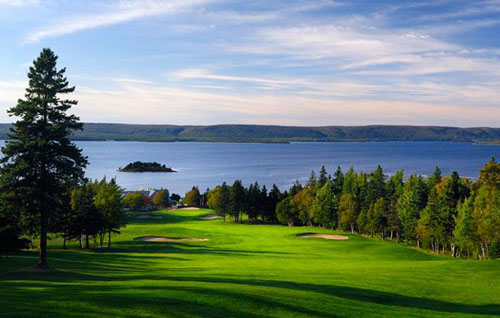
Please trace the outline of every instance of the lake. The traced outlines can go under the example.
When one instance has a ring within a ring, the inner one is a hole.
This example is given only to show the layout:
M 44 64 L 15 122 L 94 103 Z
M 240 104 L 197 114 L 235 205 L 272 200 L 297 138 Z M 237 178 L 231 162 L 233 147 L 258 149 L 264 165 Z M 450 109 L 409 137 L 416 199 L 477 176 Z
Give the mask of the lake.
M 241 179 L 246 185 L 257 180 L 261 186 L 265 184 L 268 188 L 274 183 L 282 189 L 286 189 L 297 179 L 303 183 L 307 180 L 311 170 L 319 170 L 323 164 L 332 175 L 339 164 L 345 172 L 352 164 L 357 171 L 371 171 L 380 163 L 385 172 L 390 175 L 403 168 L 407 174 L 416 172 L 425 175 L 432 173 L 435 165 L 439 165 L 445 175 L 455 170 L 462 176 L 477 178 L 479 170 L 493 155 L 500 159 L 500 146 L 477 145 L 469 143 L 433 142 L 367 142 L 266 144 L 240 143 L 209 143 L 187 142 L 161 143 L 133 142 L 76 142 L 89 159 L 90 164 L 87 169 L 87 176 L 91 178 L 116 177 L 118 184 L 127 189 L 131 190 L 141 187 L 167 188 L 172 192 L 183 194 L 194 185 L 198 185 L 201 191 L 226 181 L 231 184 L 235 179 Z M 174 173 L 120 173 L 116 169 L 134 161 L 155 161 L 171 167 L 178 172 Z
M 77 141 L 77 145 L 82 148 L 90 163 L 86 171 L 88 178 L 116 177 L 117 183 L 125 189 L 132 190 L 142 187 L 166 188 L 182 195 L 194 185 L 198 185 L 201 191 L 219 184 L 225 181 L 231 184 L 236 179 L 240 179 L 247 185 L 256 181 L 261 185 L 271 186 L 276 183 L 282 190 L 289 188 L 296 179 L 304 183 L 313 169 L 317 172 L 323 164 L 332 175 L 339 164 L 345 172 L 351 165 L 358 171 L 373 171 L 379 163 L 386 173 L 390 175 L 403 168 L 406 175 L 416 172 L 423 175 L 428 175 L 433 172 L 435 165 L 439 165 L 445 175 L 455 170 L 462 176 L 475 178 L 482 167 L 493 155 L 500 159 L 500 146 L 444 142 L 343 142 L 272 144 L 175 142 L 171 143 L 127 142 L 95 142 Z M 117 171 L 118 167 L 123 167 L 132 161 L 156 161 L 179 171 L 175 173 L 126 173 Z

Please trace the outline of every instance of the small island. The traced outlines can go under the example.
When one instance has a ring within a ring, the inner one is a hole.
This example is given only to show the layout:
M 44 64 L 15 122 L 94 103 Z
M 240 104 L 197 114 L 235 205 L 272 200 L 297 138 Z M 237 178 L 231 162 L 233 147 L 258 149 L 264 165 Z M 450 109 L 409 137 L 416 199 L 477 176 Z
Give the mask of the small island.
M 135 161 L 137 162 L 130 163 L 126 166 L 123 168 L 119 167 L 118 171 L 123 172 L 177 172 L 171 168 L 156 162 L 145 162 Z

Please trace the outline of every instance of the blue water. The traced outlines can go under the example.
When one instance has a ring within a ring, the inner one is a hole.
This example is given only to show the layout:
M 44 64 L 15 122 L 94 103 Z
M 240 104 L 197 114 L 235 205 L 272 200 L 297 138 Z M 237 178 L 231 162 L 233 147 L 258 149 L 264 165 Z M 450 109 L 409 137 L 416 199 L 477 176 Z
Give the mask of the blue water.
M 219 143 L 176 142 L 172 143 L 120 142 L 76 142 L 88 158 L 90 163 L 86 171 L 88 178 L 116 177 L 118 184 L 130 191 L 142 187 L 166 188 L 173 192 L 183 194 L 194 185 L 198 185 L 201 190 L 220 184 L 224 181 L 231 183 L 236 179 L 240 179 L 247 185 L 256 181 L 270 188 L 274 182 L 282 189 L 287 189 L 297 179 L 303 183 L 307 180 L 311 170 L 319 170 L 323 164 L 332 175 L 339 164 L 345 172 L 351 165 L 358 171 L 372 171 L 380 163 L 385 172 L 390 175 L 403 168 L 406 174 L 417 173 L 425 175 L 432 173 L 435 165 L 439 165 L 445 175 L 455 170 L 462 176 L 475 178 L 482 167 L 493 155 L 500 159 L 500 146 L 476 145 L 469 143 L 430 142 L 301 143 L 281 144 Z M 173 173 L 120 173 L 116 169 L 134 161 L 155 161 L 171 167 L 179 172 Z
M 119 185 L 131 190 L 141 187 L 167 188 L 172 192 L 183 194 L 194 185 L 198 185 L 201 190 L 220 184 L 224 181 L 231 183 L 236 179 L 241 179 L 246 184 L 257 181 L 269 187 L 274 183 L 282 189 L 288 188 L 295 180 L 306 181 L 311 170 L 318 170 L 324 164 L 329 172 L 333 173 L 339 164 L 345 172 L 352 164 L 357 171 L 371 171 L 380 163 L 387 174 L 393 174 L 400 169 L 404 169 L 406 174 L 415 173 L 429 175 L 438 164 L 445 175 L 456 169 L 461 176 L 477 177 L 480 169 L 492 156 L 500 157 L 500 146 L 476 145 L 469 143 L 429 142 L 374 142 L 352 143 L 301 143 L 279 144 L 221 143 L 201 143 L 187 142 L 165 143 L 125 142 L 77 142 L 91 162 L 86 171 L 89 178 L 116 177 Z M 172 167 L 178 173 L 121 173 L 116 170 L 132 161 L 155 161 Z

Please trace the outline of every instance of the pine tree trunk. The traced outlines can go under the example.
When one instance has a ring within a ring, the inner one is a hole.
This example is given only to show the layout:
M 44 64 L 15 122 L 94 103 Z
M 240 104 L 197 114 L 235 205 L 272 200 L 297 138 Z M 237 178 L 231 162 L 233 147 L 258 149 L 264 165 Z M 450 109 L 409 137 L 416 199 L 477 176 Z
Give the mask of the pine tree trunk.
M 41 227 L 40 244 L 39 259 L 38 268 L 40 268 L 45 269 L 49 267 L 48 265 L 47 256 L 47 240 L 48 220 L 47 212 L 42 210 L 41 216 Z
M 63 236 L 63 247 L 61 248 L 66 249 L 66 238 L 67 237 Z
M 90 235 L 86 234 L 86 249 L 89 249 L 89 236 Z
M 80 234 L 79 239 L 80 250 L 81 249 L 83 249 L 82 241 L 82 237 Z
M 109 231 L 108 234 L 108 248 L 112 247 L 111 246 L 111 231 Z

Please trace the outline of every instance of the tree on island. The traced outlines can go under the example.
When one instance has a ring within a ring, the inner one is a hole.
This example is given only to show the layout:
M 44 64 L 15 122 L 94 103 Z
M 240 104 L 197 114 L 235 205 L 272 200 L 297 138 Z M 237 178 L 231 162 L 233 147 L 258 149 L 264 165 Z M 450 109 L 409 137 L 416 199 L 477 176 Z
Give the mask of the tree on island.
M 119 168 L 118 171 L 123 172 L 177 172 L 170 168 L 156 162 L 143 162 L 138 161 L 131 163 L 127 164 L 124 168 Z
M 47 268 L 47 234 L 51 227 L 53 218 L 68 205 L 66 194 L 71 187 L 83 180 L 87 161 L 80 151 L 69 139 L 73 131 L 83 128 L 77 116 L 67 114 L 68 110 L 78 102 L 74 100 L 63 99 L 59 96 L 74 92 L 75 87 L 70 87 L 64 74 L 66 68 L 56 69 L 57 57 L 49 48 L 41 50 L 40 55 L 33 63 L 28 72 L 29 86 L 26 90 L 25 99 L 19 99 L 17 105 L 8 110 L 9 115 L 20 119 L 14 123 L 5 146 L 2 150 L 0 189 L 2 193 L 2 207 L 12 209 L 18 213 L 26 234 L 34 234 L 40 238 L 39 268 Z

